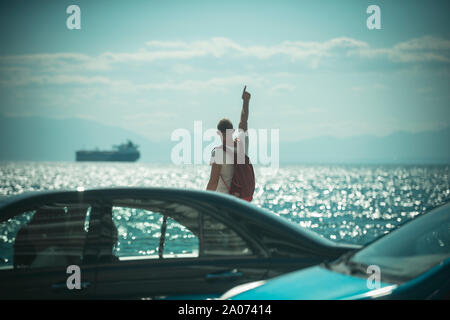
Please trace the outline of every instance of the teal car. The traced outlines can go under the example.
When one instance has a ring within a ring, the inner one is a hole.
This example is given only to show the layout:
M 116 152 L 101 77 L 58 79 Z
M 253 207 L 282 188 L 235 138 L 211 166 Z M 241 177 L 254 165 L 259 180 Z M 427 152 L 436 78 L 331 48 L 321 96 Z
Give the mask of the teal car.
M 450 299 L 450 202 L 429 212 L 409 222 L 392 232 L 372 242 L 362 249 L 355 252 L 351 252 L 330 263 L 325 263 L 298 271 L 289 273 L 269 280 L 250 283 L 233 288 L 223 295 L 221 299 L 250 300 L 295 300 L 312 299 L 316 300 L 331 299 Z
M 16 195 L 0 201 L 0 299 L 196 299 L 217 298 L 230 289 L 240 284 L 273 278 L 282 274 L 335 259 L 350 251 L 359 250 L 359 246 L 334 243 L 275 214 L 257 207 L 233 196 L 206 191 L 160 188 L 117 187 L 85 190 L 48 191 Z M 78 274 L 71 286 L 67 282 L 78 267 Z

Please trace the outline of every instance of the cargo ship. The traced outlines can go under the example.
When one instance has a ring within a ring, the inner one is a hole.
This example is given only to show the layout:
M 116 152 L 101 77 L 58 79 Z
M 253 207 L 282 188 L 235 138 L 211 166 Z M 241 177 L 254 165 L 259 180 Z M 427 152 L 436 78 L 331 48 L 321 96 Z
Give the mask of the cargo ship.
M 138 150 L 138 146 L 134 144 L 129 140 L 127 142 L 119 145 L 114 145 L 113 148 L 115 150 L 107 150 L 103 151 L 99 150 L 82 150 L 76 151 L 76 161 L 120 161 L 133 162 L 138 160 L 140 156 L 140 152 Z

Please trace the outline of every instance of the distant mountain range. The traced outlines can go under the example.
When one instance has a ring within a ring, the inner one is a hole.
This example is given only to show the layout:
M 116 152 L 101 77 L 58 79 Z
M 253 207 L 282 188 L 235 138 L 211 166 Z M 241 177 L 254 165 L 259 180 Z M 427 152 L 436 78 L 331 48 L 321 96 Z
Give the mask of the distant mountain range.
M 97 147 L 101 150 L 110 150 L 113 146 L 124 142 L 128 139 L 140 146 L 141 158 L 137 161 L 148 162 L 165 162 L 170 160 L 170 152 L 171 148 L 170 144 L 155 143 L 138 134 L 128 130 L 117 127 L 105 125 L 95 121 L 76 118 L 58 119 L 39 117 L 10 117 L 0 116 L 0 161 L 14 161 L 18 160 L 33 161 L 75 161 L 75 151 L 82 149 L 93 149 Z
M 450 127 L 441 130 L 416 133 L 398 132 L 383 137 L 369 136 L 368 135 L 345 138 L 324 137 L 305 140 L 292 143 L 281 144 L 280 149 L 280 158 L 285 162 L 299 163 L 375 163 L 428 164 L 450 164 Z
M 155 142 L 126 129 L 101 124 L 95 121 L 75 118 L 65 119 L 57 119 L 41 117 L 14 117 L 0 116 L 0 161 L 75 161 L 75 151 L 81 149 L 92 149 L 96 146 L 100 149 L 110 149 L 112 145 L 121 143 L 129 139 L 140 146 L 141 156 L 140 162 L 170 162 L 170 154 L 172 147 L 177 143 L 170 141 L 168 136 L 166 142 Z M 362 163 L 437 164 L 441 163 L 450 164 L 450 127 L 441 130 L 416 133 L 398 132 L 385 137 L 361 136 L 345 138 L 323 137 L 284 143 L 280 143 L 280 163 Z

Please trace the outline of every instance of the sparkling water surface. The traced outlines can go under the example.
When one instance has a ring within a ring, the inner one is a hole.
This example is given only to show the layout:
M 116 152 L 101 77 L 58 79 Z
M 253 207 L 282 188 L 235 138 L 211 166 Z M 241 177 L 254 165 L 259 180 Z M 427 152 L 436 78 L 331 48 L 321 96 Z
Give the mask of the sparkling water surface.
M 450 166 L 390 165 L 297 165 L 282 167 L 276 170 L 271 168 L 255 167 L 256 187 L 253 204 L 265 208 L 286 219 L 303 227 L 310 229 L 327 238 L 337 242 L 364 244 L 383 234 L 391 231 L 399 225 L 425 212 L 450 200 Z M 0 196 L 8 196 L 29 191 L 87 188 L 122 186 L 150 187 L 151 186 L 196 189 L 205 189 L 210 171 L 210 166 L 184 166 L 130 163 L 93 162 L 89 163 L 63 162 L 0 162 Z M 0 242 L 13 242 L 4 226 L 0 231 Z M 184 238 L 183 229 L 179 229 L 177 237 Z

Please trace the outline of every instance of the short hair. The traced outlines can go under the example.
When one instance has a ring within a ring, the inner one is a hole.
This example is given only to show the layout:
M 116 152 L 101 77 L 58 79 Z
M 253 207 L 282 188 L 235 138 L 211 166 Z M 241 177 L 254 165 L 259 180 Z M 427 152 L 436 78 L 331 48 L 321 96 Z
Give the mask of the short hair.
M 226 134 L 226 130 L 229 129 L 233 129 L 233 125 L 231 121 L 229 119 L 225 118 L 224 118 L 220 120 L 217 126 L 217 128 L 222 134 Z

